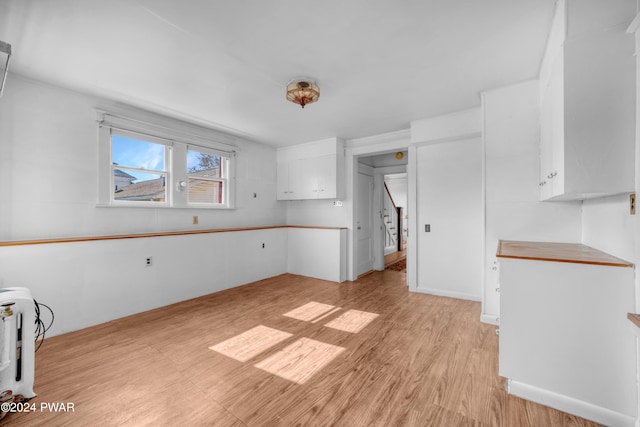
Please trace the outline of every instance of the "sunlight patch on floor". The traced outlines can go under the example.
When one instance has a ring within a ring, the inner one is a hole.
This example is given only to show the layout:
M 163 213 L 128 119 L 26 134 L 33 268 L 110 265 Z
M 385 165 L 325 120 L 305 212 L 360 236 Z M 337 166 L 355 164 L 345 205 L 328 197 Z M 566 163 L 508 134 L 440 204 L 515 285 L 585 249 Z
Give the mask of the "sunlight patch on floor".
M 210 349 L 241 362 L 245 362 L 277 344 L 292 336 L 292 334 L 265 326 L 259 325 L 243 333 L 210 347 Z
M 293 318 L 304 321 L 315 322 L 339 310 L 341 308 L 331 305 L 312 301 L 284 314 L 284 316 Z
M 276 353 L 264 360 L 254 365 L 256 367 L 270 373 L 299 384 L 303 384 L 316 373 L 329 363 L 336 357 L 345 350 L 345 348 L 302 337 L 282 350 Z
M 349 310 L 325 325 L 327 327 L 351 333 L 358 333 L 372 321 L 379 316 L 378 314 L 355 310 Z

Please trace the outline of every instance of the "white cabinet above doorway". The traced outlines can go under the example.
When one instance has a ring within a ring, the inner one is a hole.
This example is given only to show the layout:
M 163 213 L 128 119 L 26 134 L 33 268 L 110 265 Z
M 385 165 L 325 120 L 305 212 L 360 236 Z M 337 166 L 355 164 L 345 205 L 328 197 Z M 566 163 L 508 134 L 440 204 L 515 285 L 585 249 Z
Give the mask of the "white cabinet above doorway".
M 281 148 L 277 152 L 277 200 L 344 199 L 345 188 L 344 151 L 344 142 L 337 138 L 331 138 L 327 140 Z

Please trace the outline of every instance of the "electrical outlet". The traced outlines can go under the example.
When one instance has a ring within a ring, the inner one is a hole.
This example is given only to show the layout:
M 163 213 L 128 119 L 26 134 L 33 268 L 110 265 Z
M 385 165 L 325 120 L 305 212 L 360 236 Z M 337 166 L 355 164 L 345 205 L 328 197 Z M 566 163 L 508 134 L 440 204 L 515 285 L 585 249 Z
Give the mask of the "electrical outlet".
M 193 224 L 198 224 L 198 216 L 196 215 L 194 216 L 193 217 Z
M 636 197 L 635 193 L 631 193 L 633 194 L 630 194 L 630 213 L 631 215 L 635 215 L 636 211 Z
M 152 257 L 147 257 L 146 260 L 146 266 L 149 267 L 147 266 L 152 266 Z
M 262 243 L 262 248 L 265 248 L 265 243 Z
M 330 206 L 337 207 L 341 207 L 343 206 L 343 202 L 340 200 L 336 200 L 331 202 Z
M 430 224 L 425 224 L 425 232 L 430 232 Z

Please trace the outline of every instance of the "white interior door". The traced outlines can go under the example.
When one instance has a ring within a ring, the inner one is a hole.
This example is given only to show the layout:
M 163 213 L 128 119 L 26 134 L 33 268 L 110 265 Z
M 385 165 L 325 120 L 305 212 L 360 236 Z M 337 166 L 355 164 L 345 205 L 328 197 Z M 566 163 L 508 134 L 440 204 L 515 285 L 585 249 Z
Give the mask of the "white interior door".
M 373 221 L 373 176 L 360 172 L 358 175 L 358 196 L 356 229 L 358 258 L 357 259 L 357 275 L 365 273 L 373 269 L 374 262 L 373 239 L 372 231 Z

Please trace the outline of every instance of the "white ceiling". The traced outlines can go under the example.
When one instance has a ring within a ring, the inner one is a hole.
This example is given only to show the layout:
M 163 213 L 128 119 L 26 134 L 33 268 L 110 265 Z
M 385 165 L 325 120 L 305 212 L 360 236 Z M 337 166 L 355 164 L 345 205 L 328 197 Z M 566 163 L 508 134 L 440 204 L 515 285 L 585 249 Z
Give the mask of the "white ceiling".
M 11 72 L 219 128 L 278 147 L 338 136 L 348 139 L 370 136 L 408 128 L 410 121 L 477 106 L 481 91 L 536 78 L 553 14 L 555 0 L 277 0 L 0 0 L 0 40 L 12 44 Z M 320 101 L 303 109 L 285 100 L 285 86 L 290 79 L 301 75 L 316 78 L 321 90 Z

